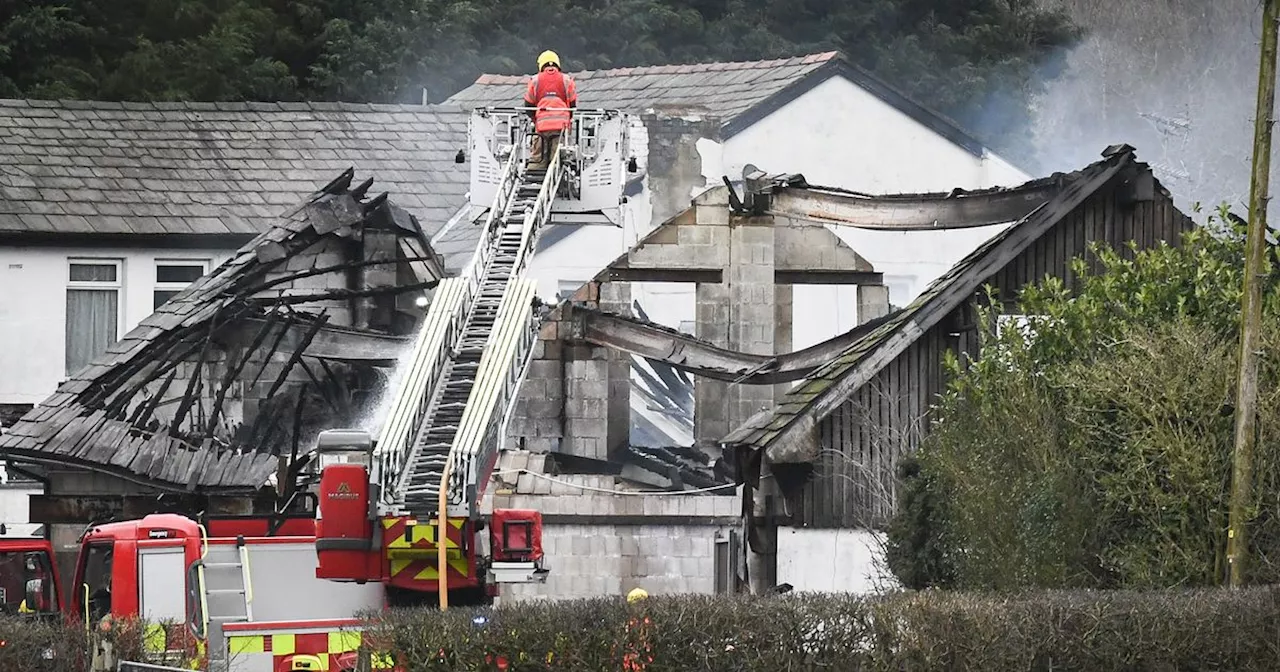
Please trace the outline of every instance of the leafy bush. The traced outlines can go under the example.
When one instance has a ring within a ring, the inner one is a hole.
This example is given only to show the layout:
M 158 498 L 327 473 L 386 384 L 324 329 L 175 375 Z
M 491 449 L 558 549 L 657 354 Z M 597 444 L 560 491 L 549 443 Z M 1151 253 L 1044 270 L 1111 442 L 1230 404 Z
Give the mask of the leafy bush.
M 626 627 L 631 619 L 649 619 L 647 649 L 652 659 L 642 668 L 648 672 L 703 670 L 742 672 L 789 670 L 949 670 L 968 671 L 1189 669 L 1204 670 L 1271 670 L 1280 652 L 1275 623 L 1280 614 L 1280 588 L 1254 588 L 1238 591 L 1100 592 L 1047 592 L 1005 596 L 924 592 L 895 594 L 880 598 L 799 594 L 775 598 L 689 596 L 651 599 L 632 607 L 616 599 L 520 604 L 486 612 L 413 610 L 387 612 L 373 627 L 373 632 L 401 655 L 400 662 L 413 672 L 500 670 L 496 656 L 505 656 L 511 672 L 621 670 L 627 651 L 645 651 L 644 642 Z M 481 613 L 489 619 L 481 626 L 471 620 Z
M 1127 255 L 1104 247 L 1095 248 L 1098 273 L 1078 259 L 1076 291 L 1054 278 L 1022 292 L 1019 312 L 1029 316 L 1025 324 L 1001 323 L 998 308 L 980 311 L 985 342 L 978 362 L 947 362 L 954 377 L 935 412 L 933 431 L 918 452 L 919 470 L 908 476 L 890 536 L 890 567 L 908 584 L 978 588 L 1060 587 L 1139 588 L 1216 585 L 1225 578 L 1225 535 L 1233 437 L 1233 406 L 1244 249 L 1242 230 L 1221 218 L 1187 235 L 1180 247 L 1167 246 Z M 1259 441 L 1255 465 L 1258 492 L 1273 492 L 1280 481 L 1280 326 L 1280 285 L 1274 264 L 1264 283 L 1263 355 L 1260 372 Z M 1280 512 L 1273 499 L 1258 499 L 1250 513 L 1251 580 L 1267 582 L 1280 580 Z M 928 516 L 922 516 L 916 502 L 928 500 Z
M 68 624 L 63 621 L 40 620 L 10 615 L 0 615 L 0 670 L 30 672 L 88 672 L 91 663 L 90 638 L 82 624 Z M 163 654 L 148 652 L 144 644 L 147 628 L 143 621 L 136 619 L 116 620 L 109 632 L 101 636 L 111 643 L 117 659 L 182 667 L 188 667 L 193 658 L 183 655 L 177 659 L 163 660 Z M 168 648 L 194 650 L 188 646 L 189 631 L 179 625 L 169 628 L 176 640 L 170 640 Z

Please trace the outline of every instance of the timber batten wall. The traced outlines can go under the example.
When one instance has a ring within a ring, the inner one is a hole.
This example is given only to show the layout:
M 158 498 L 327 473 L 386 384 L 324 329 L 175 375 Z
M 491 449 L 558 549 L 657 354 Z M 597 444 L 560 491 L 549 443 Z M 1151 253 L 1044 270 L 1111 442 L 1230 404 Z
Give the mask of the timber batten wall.
M 787 493 L 785 516 L 791 524 L 820 528 L 883 527 L 892 514 L 896 499 L 898 457 L 914 451 L 929 431 L 930 408 L 947 384 L 942 364 L 945 351 L 970 357 L 978 356 L 978 332 L 973 309 L 980 291 L 919 337 L 817 425 L 819 456 L 808 481 Z M 1143 181 L 1155 182 L 1149 173 L 1127 180 L 1118 178 L 1095 193 L 983 282 L 994 286 L 1007 309 L 1013 309 L 1021 289 L 1050 275 L 1062 278 L 1073 289 L 1077 283 L 1069 261 L 1084 256 L 1092 273 L 1098 271 L 1101 263 L 1087 251 L 1090 242 L 1105 242 L 1127 258 L 1134 257 L 1129 240 L 1142 250 L 1164 243 L 1179 245 L 1183 234 L 1195 225 L 1176 208 L 1167 194 Z

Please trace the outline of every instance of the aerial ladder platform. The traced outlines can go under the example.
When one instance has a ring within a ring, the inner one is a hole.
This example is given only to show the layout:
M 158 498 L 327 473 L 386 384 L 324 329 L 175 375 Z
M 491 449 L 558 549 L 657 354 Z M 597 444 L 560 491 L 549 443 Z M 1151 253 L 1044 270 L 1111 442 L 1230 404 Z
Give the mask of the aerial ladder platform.
M 619 224 L 626 172 L 636 170 L 627 145 L 629 119 L 616 110 L 574 110 L 572 125 L 544 168 L 527 169 L 531 123 L 525 108 L 484 108 L 473 111 L 469 126 L 469 152 L 471 160 L 471 213 L 483 232 L 472 259 L 459 276 L 442 280 L 435 288 L 429 308 L 399 377 L 385 420 L 375 436 L 346 429 L 322 433 L 317 448 L 322 469 L 360 465 L 368 482 L 365 504 L 371 526 L 369 550 L 380 549 L 381 557 L 361 559 L 363 570 L 338 564 L 317 571 L 338 580 L 368 579 L 380 563 L 387 584 L 410 591 L 431 592 L 450 588 L 483 588 L 488 584 L 546 580 L 541 562 L 540 515 L 529 511 L 494 511 L 491 524 L 481 515 L 480 502 L 500 451 L 524 375 L 530 363 L 540 324 L 535 280 L 526 275 L 540 233 L 550 224 Z M 488 525 L 491 558 L 480 557 L 478 531 Z M 325 492 L 326 480 L 321 476 L 321 522 L 330 519 L 323 502 L 342 492 Z

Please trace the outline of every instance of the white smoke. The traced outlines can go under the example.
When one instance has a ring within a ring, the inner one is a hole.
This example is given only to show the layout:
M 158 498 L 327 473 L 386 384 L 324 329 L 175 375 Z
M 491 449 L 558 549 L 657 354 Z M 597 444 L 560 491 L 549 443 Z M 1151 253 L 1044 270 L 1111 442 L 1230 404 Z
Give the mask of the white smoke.
M 1243 216 L 1247 209 L 1261 20 L 1259 0 L 1041 0 L 1044 5 L 1064 8 L 1089 34 L 1067 57 L 1066 70 L 1035 102 L 1034 144 L 1042 171 L 1071 171 L 1099 159 L 1098 153 L 1109 144 L 1127 143 L 1137 148 L 1139 159 L 1151 164 L 1161 182 L 1174 194 L 1176 204 L 1185 211 L 1196 201 L 1208 209 L 1224 201 Z

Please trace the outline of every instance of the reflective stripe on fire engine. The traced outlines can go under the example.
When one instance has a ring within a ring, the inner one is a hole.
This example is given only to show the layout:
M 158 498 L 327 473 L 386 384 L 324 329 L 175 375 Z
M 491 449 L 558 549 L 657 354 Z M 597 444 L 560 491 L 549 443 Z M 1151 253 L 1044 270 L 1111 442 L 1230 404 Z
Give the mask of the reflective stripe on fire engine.
M 413 542 L 407 541 L 406 534 L 410 527 L 403 518 L 384 518 L 382 521 L 386 537 L 391 540 L 385 545 L 389 549 L 394 550 L 399 549 L 430 548 L 435 546 L 436 528 L 434 522 L 412 526 L 413 534 Z M 445 545 L 446 549 L 458 549 L 462 528 L 466 519 L 457 519 L 448 519 L 448 523 L 451 529 L 447 532 Z
M 298 651 L 297 642 L 299 635 L 278 633 L 267 635 L 229 635 L 229 651 L 232 656 L 244 656 L 254 654 L 271 654 L 274 669 L 315 670 L 331 670 L 337 656 L 359 650 L 362 642 L 362 632 L 357 630 L 342 630 L 325 633 L 313 633 L 301 635 L 308 638 L 310 650 Z M 372 667 L 376 669 L 388 669 L 394 667 L 394 661 L 390 655 L 374 653 L 371 657 Z M 317 651 L 319 641 L 325 641 L 325 650 Z M 324 640 L 318 640 L 317 636 L 324 636 Z M 281 667 L 287 663 L 292 663 L 287 667 Z
M 357 631 L 339 631 L 335 632 L 330 632 L 328 636 L 328 653 L 333 654 L 339 654 L 358 650 L 361 642 L 361 632 Z
M 392 578 L 403 574 L 411 574 L 415 580 L 438 580 L 437 561 L 434 557 L 430 559 L 391 559 L 390 564 Z M 469 564 L 466 557 L 459 555 L 446 553 L 446 562 L 449 567 L 463 577 L 469 577 Z

